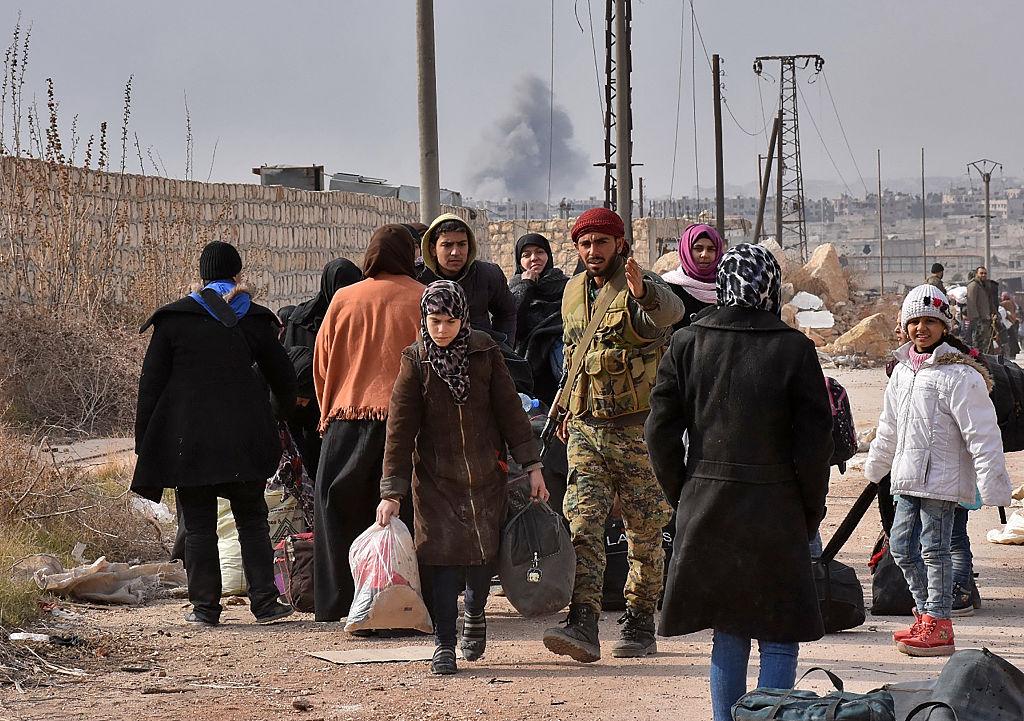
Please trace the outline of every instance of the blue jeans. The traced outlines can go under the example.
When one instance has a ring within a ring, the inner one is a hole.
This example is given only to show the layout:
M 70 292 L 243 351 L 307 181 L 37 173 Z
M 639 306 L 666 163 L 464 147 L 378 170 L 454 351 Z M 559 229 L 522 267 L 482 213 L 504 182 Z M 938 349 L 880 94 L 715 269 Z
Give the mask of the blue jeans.
M 903 572 L 915 601 L 918 612 L 939 619 L 951 618 L 953 578 L 953 563 L 950 547 L 957 502 L 907 496 L 900 496 L 896 507 L 895 518 L 890 539 L 890 549 L 894 559 Z
M 965 591 L 970 591 L 974 587 L 973 564 L 973 557 L 967 527 L 969 510 L 957 504 L 955 509 L 950 549 L 952 561 L 953 582 Z
M 746 677 L 752 639 L 743 638 L 715 629 L 713 636 L 710 676 L 710 687 L 714 721 L 732 721 L 731 708 L 739 698 L 746 693 Z M 758 687 L 785 689 L 791 689 L 795 682 L 799 644 L 759 641 L 760 666 Z
M 435 566 L 431 568 L 433 581 L 433 607 L 435 634 L 438 645 L 454 646 L 456 639 L 456 627 L 458 615 L 458 596 L 464 591 L 465 610 L 472 615 L 478 615 L 484 611 L 490 588 L 492 573 L 490 566 Z

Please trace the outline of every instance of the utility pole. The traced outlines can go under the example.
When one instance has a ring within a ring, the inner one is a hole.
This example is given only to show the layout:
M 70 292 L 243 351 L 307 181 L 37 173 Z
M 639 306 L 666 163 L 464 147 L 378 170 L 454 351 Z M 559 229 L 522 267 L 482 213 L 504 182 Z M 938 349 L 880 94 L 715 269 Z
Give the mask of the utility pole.
M 925 183 L 925 150 L 922 146 L 921 153 L 921 187 L 922 191 L 921 196 L 922 232 L 922 262 L 924 266 L 925 277 L 927 277 L 930 271 L 927 261 L 926 224 L 926 206 Z
M 779 148 L 778 186 L 779 194 L 775 208 L 781 217 L 776 222 L 777 231 L 781 229 L 786 233 L 785 237 L 780 233 L 777 239 L 781 247 L 798 247 L 802 260 L 807 260 L 807 237 L 802 169 L 799 138 L 796 71 L 808 68 L 813 60 L 815 73 L 820 73 L 824 65 L 824 60 L 818 53 L 786 56 L 760 56 L 754 60 L 753 71 L 760 76 L 765 61 L 778 61 L 780 65 L 780 95 L 779 106 L 782 119 L 778 140 Z M 782 178 L 787 172 L 791 174 L 787 180 Z
M 616 209 L 624 223 L 626 243 L 632 246 L 632 174 L 631 151 L 631 88 L 630 83 L 631 63 L 630 42 L 631 0 L 615 0 L 615 27 L 617 40 L 615 44 L 616 96 Z
M 773 128 L 769 142 L 768 153 L 765 157 L 767 167 L 760 173 L 761 187 L 756 223 L 753 238 L 755 245 L 761 242 L 765 209 L 775 148 L 780 129 L 781 119 L 780 115 L 774 118 Z
M 420 158 L 420 220 L 427 225 L 440 214 L 440 194 L 438 148 L 437 111 L 433 0 L 416 0 L 417 87 Z
M 1001 163 L 986 159 L 982 159 L 968 164 L 968 174 L 972 167 L 980 174 L 984 184 L 985 196 L 985 265 L 991 276 L 991 235 L 990 228 L 991 224 L 990 201 L 990 184 L 992 171 L 997 168 L 1002 169 Z
M 877 197 L 879 237 L 879 260 L 880 282 L 880 294 L 884 296 L 884 242 L 882 212 L 882 189 L 880 163 L 880 148 L 877 151 L 877 170 L 878 174 Z
M 638 200 L 639 217 L 643 218 L 645 214 L 644 209 L 644 180 L 642 176 L 639 179 L 639 202 Z
M 712 56 L 713 89 L 716 156 L 716 227 L 720 236 L 724 238 L 725 234 L 724 168 L 722 121 L 722 110 L 720 64 L 720 57 L 717 53 Z

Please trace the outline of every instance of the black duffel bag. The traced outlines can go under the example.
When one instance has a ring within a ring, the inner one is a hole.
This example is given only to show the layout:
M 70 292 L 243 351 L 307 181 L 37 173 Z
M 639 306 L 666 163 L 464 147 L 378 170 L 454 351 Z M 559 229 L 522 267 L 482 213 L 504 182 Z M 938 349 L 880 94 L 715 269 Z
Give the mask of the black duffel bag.
M 808 669 L 797 683 L 814 671 L 821 671 L 827 675 L 837 690 L 822 697 L 811 691 L 758 688 L 742 696 L 732 708 L 733 721 L 895 721 L 894 700 L 888 691 L 880 689 L 861 694 L 845 692 L 843 681 L 830 671 L 819 667 Z
M 530 501 L 527 493 L 515 487 L 510 495 L 509 516 L 502 532 L 498 558 L 497 569 L 504 593 L 514 608 L 525 617 L 538 617 L 556 613 L 569 605 L 574 587 L 576 565 L 576 555 L 568 530 L 561 516 L 551 509 L 547 503 Z
M 911 616 L 915 603 L 904 575 L 892 556 L 887 537 L 883 531 L 876 543 L 870 563 L 872 582 L 872 601 L 870 611 L 873 616 Z
M 836 556 L 855 529 L 857 525 L 873 502 L 877 489 L 876 484 L 868 483 L 818 558 L 812 559 L 812 568 L 818 596 L 819 606 L 826 633 L 835 633 L 862 625 L 866 619 L 863 590 L 854 569 L 835 560 Z
M 859 580 L 853 568 L 834 560 L 816 559 L 813 564 L 814 577 L 822 619 L 826 633 L 834 633 L 858 627 L 864 623 L 866 617 L 863 590 Z

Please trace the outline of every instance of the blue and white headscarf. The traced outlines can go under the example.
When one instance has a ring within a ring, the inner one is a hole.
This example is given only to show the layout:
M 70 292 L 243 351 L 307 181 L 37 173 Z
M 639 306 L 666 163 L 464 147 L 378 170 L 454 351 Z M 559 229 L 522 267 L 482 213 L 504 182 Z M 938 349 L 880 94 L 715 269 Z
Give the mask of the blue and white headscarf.
M 761 245 L 740 244 L 728 250 L 723 256 L 719 265 L 717 275 L 717 305 L 745 307 L 765 310 L 777 316 L 781 316 L 781 269 L 773 254 Z

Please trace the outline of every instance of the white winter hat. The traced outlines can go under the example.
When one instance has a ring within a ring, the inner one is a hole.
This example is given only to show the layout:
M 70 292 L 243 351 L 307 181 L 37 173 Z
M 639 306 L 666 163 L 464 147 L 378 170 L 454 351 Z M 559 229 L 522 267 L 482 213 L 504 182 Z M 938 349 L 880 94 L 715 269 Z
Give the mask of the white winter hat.
M 912 289 L 907 295 L 903 303 L 901 311 L 901 326 L 904 330 L 912 319 L 924 317 L 933 317 L 942 321 L 948 330 L 952 330 L 952 316 L 947 298 L 937 287 L 927 284 L 923 284 Z

